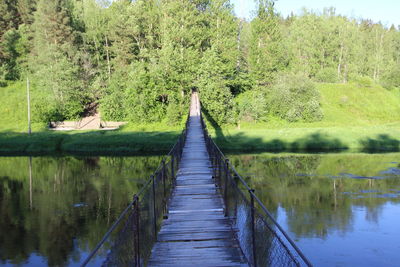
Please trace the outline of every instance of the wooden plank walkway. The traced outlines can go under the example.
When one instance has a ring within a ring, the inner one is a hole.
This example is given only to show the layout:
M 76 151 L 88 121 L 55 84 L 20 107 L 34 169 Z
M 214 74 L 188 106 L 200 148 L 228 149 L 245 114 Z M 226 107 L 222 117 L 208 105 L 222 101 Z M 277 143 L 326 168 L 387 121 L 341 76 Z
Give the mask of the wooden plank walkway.
M 177 176 L 177 184 L 170 201 L 168 219 L 164 220 L 162 227 L 158 235 L 158 240 L 152 250 L 149 266 L 189 266 L 195 264 L 199 266 L 248 266 L 241 251 L 228 218 L 224 217 L 223 208 L 223 201 L 212 178 L 212 169 L 205 143 L 199 115 L 200 111 L 198 97 L 195 92 L 192 97 L 189 126 L 185 145 Z

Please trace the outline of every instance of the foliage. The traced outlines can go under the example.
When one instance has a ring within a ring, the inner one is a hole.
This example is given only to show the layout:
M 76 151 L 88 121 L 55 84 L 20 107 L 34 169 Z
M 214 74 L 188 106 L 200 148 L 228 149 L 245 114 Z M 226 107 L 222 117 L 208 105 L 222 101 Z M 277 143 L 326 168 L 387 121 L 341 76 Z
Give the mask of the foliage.
M 275 73 L 284 68 L 286 62 L 284 52 L 284 44 L 283 46 L 281 31 L 279 23 L 279 18 L 274 9 L 274 1 L 268 0 L 260 0 L 258 3 L 257 15 L 251 23 L 251 35 L 249 43 L 249 68 L 251 71 L 252 75 L 259 85 L 267 85 L 273 83 Z
M 233 118 L 233 114 L 231 112 L 233 106 L 232 95 L 230 90 L 227 85 L 227 82 L 221 70 L 222 61 L 216 49 L 211 49 L 205 53 L 201 67 L 200 78 L 198 82 L 198 86 L 200 89 L 200 95 L 203 107 L 217 124 L 221 124 L 231 122 Z
M 308 122 L 321 120 L 324 117 L 320 105 L 320 95 L 312 81 L 303 74 L 282 73 L 277 79 L 276 84 L 271 89 L 268 101 L 271 114 L 276 115 L 291 122 L 302 120 Z
M 103 118 L 111 120 L 127 120 L 137 123 L 149 123 L 167 121 L 171 124 L 179 124 L 185 115 L 190 93 L 195 88 L 202 96 L 202 102 L 215 122 L 222 124 L 248 120 L 258 121 L 266 118 L 265 113 L 269 111 L 271 121 L 275 120 L 274 116 L 291 121 L 303 120 L 310 121 L 321 119 L 320 99 L 311 89 L 302 91 L 302 85 L 295 88 L 291 80 L 300 78 L 282 79 L 281 73 L 303 73 L 314 81 L 326 83 L 357 83 L 360 88 L 373 87 L 378 83 L 389 89 L 399 88 L 400 30 L 393 26 L 389 27 L 364 19 L 357 20 L 336 14 L 334 8 L 328 8 L 320 12 L 305 10 L 300 14 L 284 18 L 275 11 L 274 0 L 258 0 L 256 14 L 250 22 L 234 17 L 231 0 L 197 0 L 191 1 L 169 0 L 106 1 L 88 0 L 5 0 L 0 2 L 0 85 L 5 86 L 10 82 L 30 76 L 36 97 L 33 109 L 36 121 L 47 122 L 51 120 L 75 119 L 100 110 Z
M 268 112 L 267 108 L 266 97 L 262 91 L 258 90 L 253 90 L 242 93 L 234 99 L 236 104 L 238 113 L 237 115 L 239 121 L 243 121 L 256 122 L 265 119 Z
M 315 80 L 319 82 L 330 83 L 334 83 L 338 82 L 337 72 L 335 69 L 331 68 L 323 68 L 317 72 L 315 76 Z
M 85 94 L 77 78 L 80 71 L 79 65 L 75 64 L 77 52 L 75 45 L 76 40 L 73 31 L 68 3 L 60 0 L 49 3 L 43 0 L 39 0 L 33 28 L 35 29 L 34 44 L 33 50 L 35 54 L 31 59 L 30 67 L 35 68 L 34 75 L 36 86 L 44 92 L 44 97 L 41 105 L 47 105 L 44 103 L 49 103 L 52 107 L 46 109 L 45 113 L 38 116 L 47 121 L 77 118 L 83 111 L 85 98 Z
M 383 78 L 382 79 L 382 84 L 385 88 L 390 89 L 396 88 L 400 88 L 400 65 L 397 66 L 397 67 L 385 74 Z

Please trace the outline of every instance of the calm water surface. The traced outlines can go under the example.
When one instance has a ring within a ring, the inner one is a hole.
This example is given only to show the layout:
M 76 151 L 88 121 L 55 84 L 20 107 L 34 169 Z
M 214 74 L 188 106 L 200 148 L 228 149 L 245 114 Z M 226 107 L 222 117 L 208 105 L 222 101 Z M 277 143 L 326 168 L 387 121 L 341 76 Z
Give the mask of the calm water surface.
M 400 258 L 400 154 L 320 154 L 316 155 L 282 154 L 230 155 L 232 162 L 252 186 L 265 204 L 304 252 L 316 266 L 399 266 Z M 161 157 L 114 157 L 79 158 L 73 157 L 52 158 L 48 157 L 0 157 L 0 266 L 78 266 L 99 241 L 108 228 L 160 162 Z
M 66 157 L 59 158 L 43 157 L 28 158 L 24 157 L 0 157 L 0 266 L 78 266 L 96 245 L 112 223 L 130 201 L 149 175 L 153 172 L 161 161 L 161 157 L 149 157 L 127 157 L 123 158 L 101 157 L 86 158 Z
M 276 217 L 279 222 L 312 262 L 317 266 L 400 266 L 400 153 L 392 154 L 322 154 L 312 155 L 272 154 L 229 156 L 232 162 L 251 185 L 267 207 Z

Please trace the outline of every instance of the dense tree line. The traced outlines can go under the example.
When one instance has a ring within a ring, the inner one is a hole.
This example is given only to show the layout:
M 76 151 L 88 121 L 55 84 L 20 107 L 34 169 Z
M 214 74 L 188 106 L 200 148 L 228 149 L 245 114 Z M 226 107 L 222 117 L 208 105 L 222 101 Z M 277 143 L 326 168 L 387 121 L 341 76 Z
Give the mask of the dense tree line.
M 400 30 L 393 26 L 389 27 L 367 20 L 355 20 L 335 14 L 335 9 L 329 8 L 318 14 L 306 10 L 300 15 L 294 15 L 284 18 L 277 13 L 272 0 L 257 0 L 258 7 L 255 17 L 250 22 L 235 18 L 230 0 L 119 0 L 110 2 L 105 0 L 1 0 L 0 5 L 0 82 L 4 85 L 9 80 L 17 80 L 29 75 L 34 82 L 34 118 L 41 121 L 73 119 L 97 109 L 101 111 L 103 119 L 142 122 L 166 121 L 170 123 L 178 123 L 186 112 L 191 90 L 199 90 L 204 108 L 216 123 L 231 123 L 243 120 L 265 120 L 272 115 L 291 121 L 303 120 L 307 121 L 320 120 L 323 116 L 319 101 L 320 97 L 312 82 L 341 82 L 358 81 L 364 84 L 379 83 L 388 89 L 400 87 Z

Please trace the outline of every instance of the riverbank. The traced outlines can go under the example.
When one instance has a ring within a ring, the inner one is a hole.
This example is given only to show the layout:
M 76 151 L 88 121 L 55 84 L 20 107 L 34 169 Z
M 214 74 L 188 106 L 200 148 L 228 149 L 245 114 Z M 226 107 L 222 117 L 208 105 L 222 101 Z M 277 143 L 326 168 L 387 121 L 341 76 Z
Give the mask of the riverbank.
M 212 135 L 215 139 L 218 145 L 222 150 L 233 153 L 254 152 L 339 152 L 343 151 L 364 152 L 395 152 L 400 151 L 400 123 L 393 123 L 384 125 L 347 127 L 343 126 L 327 127 L 319 127 L 311 128 L 307 127 L 291 128 L 248 128 L 236 129 L 232 128 L 215 130 L 211 130 Z
M 222 151 L 232 153 L 261 152 L 339 152 L 343 151 L 362 152 L 393 152 L 400 151 L 400 123 L 375 126 L 302 128 L 279 128 L 275 129 L 259 128 L 245 128 L 240 129 L 228 128 L 216 131 L 211 128 L 210 132 Z M 57 132 L 47 131 L 34 133 L 30 136 L 22 133 L 0 133 L 0 155 L 41 155 L 58 154 L 81 155 L 126 155 L 149 154 L 166 154 L 172 147 L 180 134 L 180 130 L 170 131 L 124 131 L 98 131 L 76 132 Z
M 178 138 L 180 131 L 166 131 L 160 132 L 156 131 L 142 132 L 108 131 L 69 132 L 55 132 L 45 131 L 36 133 L 31 135 L 19 133 L 0 133 L 0 155 L 42 155 L 59 154 L 82 155 L 125 155 L 148 154 L 167 154 Z
M 377 85 L 365 86 L 354 84 L 318 84 L 317 87 L 321 94 L 321 104 L 324 114 L 324 119 L 318 122 L 308 123 L 302 122 L 290 123 L 274 118 L 270 118 L 265 122 L 242 122 L 239 129 L 238 125 L 222 126 L 207 124 L 210 132 L 220 147 L 224 152 L 238 153 L 257 152 L 329 152 L 342 151 L 379 152 L 400 151 L 400 90 L 389 91 Z M 141 125 L 130 123 L 115 131 L 71 131 L 59 132 L 49 131 L 42 123 L 33 123 L 33 134 L 28 137 L 26 121 L 26 100 L 24 103 L 24 85 L 21 81 L 0 89 L 0 99 L 5 99 L 0 108 L 0 155 L 45 155 L 49 154 L 108 155 L 163 154 L 168 152 L 176 141 L 183 127 L 184 122 L 178 126 L 170 126 L 166 122 Z
M 315 84 L 321 96 L 321 106 L 324 116 L 323 120 L 316 122 L 294 122 L 290 123 L 277 118 L 269 117 L 263 122 L 244 122 L 234 126 L 220 126 L 208 122 L 208 128 L 222 150 L 235 153 L 252 152 L 317 152 L 340 151 L 369 152 L 377 152 L 400 151 L 400 90 L 388 90 L 376 84 L 362 84 L 358 83 L 338 84 Z

